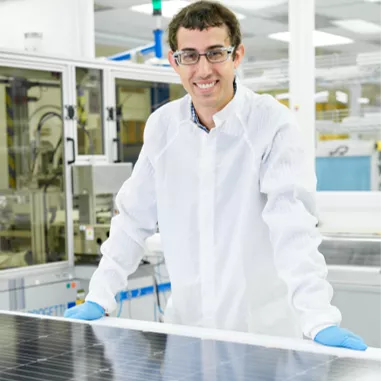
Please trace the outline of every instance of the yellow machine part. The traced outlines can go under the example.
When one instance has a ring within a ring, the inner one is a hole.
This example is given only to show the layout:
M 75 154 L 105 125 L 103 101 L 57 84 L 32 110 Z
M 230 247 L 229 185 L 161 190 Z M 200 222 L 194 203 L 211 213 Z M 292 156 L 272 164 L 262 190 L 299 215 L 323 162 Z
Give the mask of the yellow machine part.
M 6 106 L 7 128 L 7 137 L 8 159 L 8 180 L 10 189 L 16 189 L 16 158 L 14 148 L 14 139 L 15 129 L 13 115 L 13 104 L 11 92 L 11 88 L 6 88 Z
M 86 97 L 83 95 L 78 95 L 77 98 L 77 106 L 78 106 L 77 110 L 78 120 L 79 124 L 84 125 L 86 124 L 87 120 L 87 112 L 85 108 L 86 106 Z
M 81 289 L 77 291 L 76 301 L 76 305 L 79 305 L 85 303 L 85 291 L 82 289 Z
M 337 140 L 342 140 L 350 138 L 348 134 L 323 134 L 325 135 L 320 135 L 319 138 L 320 141 Z

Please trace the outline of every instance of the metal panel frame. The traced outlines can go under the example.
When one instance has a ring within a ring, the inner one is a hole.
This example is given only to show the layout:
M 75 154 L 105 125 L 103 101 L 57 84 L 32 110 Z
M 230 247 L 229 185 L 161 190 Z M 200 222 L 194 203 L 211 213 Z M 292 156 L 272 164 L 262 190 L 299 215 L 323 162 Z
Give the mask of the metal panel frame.
M 108 100 L 110 105 L 116 110 L 116 80 L 121 79 L 135 81 L 141 81 L 161 83 L 180 84 L 182 83 L 178 75 L 172 70 L 162 67 L 146 66 L 140 65 L 137 67 L 126 67 L 125 70 L 118 70 L 112 67 L 108 72 L 107 82 L 108 80 Z M 115 117 L 114 120 L 108 121 L 109 141 L 112 148 L 109 152 L 108 160 L 113 163 L 116 158 L 117 154 L 114 141 L 117 137 L 117 122 Z
M 8 279 L 24 278 L 33 275 L 44 273 L 44 274 L 52 272 L 59 270 L 66 271 L 70 271 L 72 268 L 67 261 L 61 261 L 63 262 L 58 262 L 40 265 L 32 265 L 32 266 L 16 268 L 7 270 L 0 270 L 0 281 Z
M 11 277 L 33 274 L 37 272 L 74 266 L 74 245 L 72 209 L 72 181 L 71 166 L 66 163 L 72 158 L 72 147 L 65 139 L 70 138 L 74 139 L 75 145 L 75 151 L 76 165 L 98 162 L 115 162 L 115 144 L 112 140 L 116 138 L 116 121 L 107 120 L 107 107 L 116 107 L 115 90 L 115 78 L 165 83 L 181 83 L 180 78 L 171 68 L 156 66 L 147 66 L 133 63 L 104 60 L 78 59 L 66 57 L 53 57 L 39 53 L 33 53 L 7 49 L 0 49 L 0 65 L 4 66 L 36 70 L 56 71 L 62 73 L 62 95 L 64 119 L 64 151 L 65 169 L 64 180 L 66 196 L 66 239 L 67 261 L 8 270 L 0 270 L 0 277 Z M 75 71 L 76 67 L 80 67 L 92 69 L 98 69 L 103 71 L 103 87 L 102 91 L 103 101 L 103 123 L 104 155 L 78 155 L 78 146 L 76 120 L 66 119 L 65 105 L 76 105 L 76 78 Z
M 114 67 L 110 67 L 112 76 L 113 78 L 146 81 L 165 83 L 181 84 L 181 81 L 179 77 L 174 71 L 175 70 L 162 67 L 150 66 L 146 66 L 141 64 L 141 65 L 126 66 L 123 70 Z
M 19 51 L 7 49 L 7 50 L 0 49 L 0 65 L 27 69 L 55 71 L 62 73 L 62 95 L 63 105 L 76 105 L 76 78 L 75 71 L 76 67 L 80 67 L 92 69 L 98 69 L 103 71 L 103 87 L 102 91 L 103 101 L 103 123 L 104 155 L 78 155 L 78 145 L 76 121 L 64 118 L 64 132 L 65 146 L 64 150 L 65 168 L 65 174 L 64 178 L 66 197 L 66 247 L 68 260 L 61 263 L 65 266 L 74 266 L 74 248 L 72 206 L 72 185 L 71 166 L 67 164 L 68 159 L 73 159 L 71 152 L 72 148 L 70 144 L 66 142 L 66 138 L 72 138 L 75 142 L 75 151 L 76 165 L 98 162 L 115 162 L 115 145 L 113 141 L 116 137 L 116 121 L 107 120 L 107 108 L 116 106 L 115 91 L 115 79 L 118 78 L 166 83 L 181 83 L 179 77 L 171 68 L 141 65 L 136 63 L 71 58 L 67 57 L 52 57 L 44 54 Z M 29 268 L 16 270 L 27 274 L 35 271 L 36 266 L 30 266 Z M 13 270 L 2 270 L 2 275 L 15 273 Z M 55 264 L 47 264 L 46 267 Z
M 101 71 L 102 75 L 102 79 L 101 84 L 102 88 L 101 92 L 102 102 L 102 108 L 101 110 L 102 114 L 101 118 L 102 126 L 103 154 L 85 155 L 78 155 L 78 135 L 77 120 L 75 117 L 74 123 L 75 127 L 74 130 L 75 134 L 76 150 L 76 162 L 81 163 L 86 163 L 103 162 L 107 161 L 107 157 L 109 156 L 109 144 L 107 144 L 108 140 L 107 115 L 107 97 L 108 95 L 106 81 L 105 68 L 100 65 L 91 65 L 78 63 L 74 66 L 70 66 L 70 70 L 71 70 L 73 74 L 74 86 L 74 90 L 76 90 L 76 68 L 95 69 Z M 75 105 L 77 104 L 76 97 L 76 91 L 74 91 L 73 96 L 72 102 L 69 104 Z
M 65 174 L 64 178 L 65 184 L 65 192 L 66 210 L 65 214 L 66 220 L 66 240 L 67 260 L 68 266 L 74 266 L 74 234 L 73 211 L 72 173 L 72 165 L 68 164 L 69 159 L 74 159 L 72 152 L 71 155 L 69 150 L 73 148 L 68 146 L 67 138 L 74 139 L 74 156 L 77 155 L 77 144 L 76 140 L 74 120 L 66 119 L 65 117 L 65 123 L 67 128 L 65 128 L 65 148 L 64 152 Z M 66 72 L 67 74 L 63 82 L 63 105 L 68 105 L 72 104 L 71 101 L 76 88 L 75 83 L 75 77 L 73 77 L 73 73 L 70 67 L 66 65 Z
M 112 163 L 116 160 L 115 149 L 115 145 L 114 140 L 116 137 L 116 125 L 115 121 L 116 115 L 115 109 L 116 105 L 115 101 L 115 97 L 113 97 L 113 90 L 112 85 L 111 70 L 107 68 L 103 70 L 103 76 L 104 84 L 103 89 L 105 93 L 104 96 L 104 118 L 105 140 L 105 150 L 106 154 L 107 162 Z M 114 120 L 110 120 L 108 117 L 107 112 L 110 108 L 114 108 Z
M 0 277 L 6 276 L 7 277 L 19 277 L 23 274 L 28 275 L 37 271 L 42 267 L 46 270 L 52 268 L 57 268 L 57 264 L 63 268 L 74 265 L 73 240 L 72 200 L 72 191 L 70 166 L 67 165 L 68 147 L 66 142 L 66 138 L 73 137 L 73 127 L 71 121 L 66 119 L 64 104 L 68 104 L 70 97 L 70 74 L 68 66 L 57 61 L 46 61 L 39 62 L 38 59 L 29 59 L 29 56 L 21 54 L 15 55 L 4 54 L 0 50 L 0 66 L 10 67 L 24 69 L 44 71 L 53 71 L 61 73 L 61 92 L 62 102 L 63 124 L 63 155 L 65 163 L 64 166 L 64 184 L 66 207 L 66 246 L 67 260 L 55 263 L 39 265 L 34 265 L 23 268 L 12 269 L 8 270 L 0 270 Z
M 381 191 L 381 152 L 375 150 L 371 156 L 371 190 L 374 191 Z M 379 158 L 380 155 L 380 160 Z
M 39 66 L 44 65 L 56 65 L 77 66 L 95 69 L 106 69 L 111 70 L 114 72 L 119 72 L 119 76 L 129 79 L 144 80 L 149 80 L 159 82 L 169 82 L 180 83 L 180 79 L 172 68 L 157 66 L 151 66 L 121 61 L 115 61 L 96 59 L 78 59 L 65 56 L 58 56 L 52 57 L 47 55 L 13 50 L 4 50 L 0 48 L 0 60 L 6 60 L 7 63 L 14 61 L 18 66 L 20 61 L 29 64 L 37 63 Z

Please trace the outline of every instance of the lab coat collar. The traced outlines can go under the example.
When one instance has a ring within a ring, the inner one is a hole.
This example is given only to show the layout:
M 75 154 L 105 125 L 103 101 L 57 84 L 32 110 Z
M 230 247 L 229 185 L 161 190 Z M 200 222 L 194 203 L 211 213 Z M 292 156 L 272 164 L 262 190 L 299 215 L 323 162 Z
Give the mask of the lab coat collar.
M 236 76 L 237 91 L 234 97 L 223 109 L 216 113 L 213 117 L 216 126 L 215 128 L 227 134 L 238 136 L 244 134 L 244 127 L 241 122 L 244 110 L 245 88 Z M 185 121 L 187 122 L 192 121 L 191 108 L 191 103 L 192 101 L 190 96 L 188 96 L 188 100 L 186 108 L 187 112 L 186 114 L 187 116 Z M 197 131 L 195 126 L 192 122 L 192 127 Z

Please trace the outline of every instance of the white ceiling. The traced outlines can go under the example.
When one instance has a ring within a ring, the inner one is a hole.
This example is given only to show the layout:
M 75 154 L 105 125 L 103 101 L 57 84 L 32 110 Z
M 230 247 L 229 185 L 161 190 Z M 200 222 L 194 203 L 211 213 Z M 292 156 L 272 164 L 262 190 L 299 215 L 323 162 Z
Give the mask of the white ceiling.
M 96 38 L 98 49 L 98 54 L 115 50 L 132 48 L 152 42 L 153 38 L 152 30 L 157 26 L 152 16 L 141 14 L 130 10 L 130 6 L 152 2 L 149 0 L 95 0 L 96 8 L 95 18 Z M 247 16 L 241 22 L 247 58 L 251 60 L 263 60 L 283 58 L 288 57 L 288 43 L 273 40 L 266 37 L 271 33 L 288 31 L 288 0 L 246 0 L 248 6 L 231 8 Z M 346 45 L 327 47 L 317 49 L 317 54 L 342 53 L 355 53 L 374 51 L 380 51 L 381 45 L 381 34 L 364 35 L 352 32 L 334 25 L 331 21 L 341 19 L 360 19 L 381 25 L 381 4 L 368 2 L 364 0 L 315 0 L 316 8 L 316 29 L 354 39 L 355 43 Z M 255 10 L 251 9 L 254 3 L 268 4 L 277 3 L 277 5 Z M 169 19 L 163 19 L 163 28 L 167 27 Z M 235 1 L 229 0 L 230 5 Z

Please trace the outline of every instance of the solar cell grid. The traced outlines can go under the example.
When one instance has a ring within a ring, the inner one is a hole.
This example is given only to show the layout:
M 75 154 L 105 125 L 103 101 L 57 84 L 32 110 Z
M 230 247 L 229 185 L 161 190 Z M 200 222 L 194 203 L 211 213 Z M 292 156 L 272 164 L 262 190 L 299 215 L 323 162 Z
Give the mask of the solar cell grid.
M 381 372 L 381 362 L 369 360 L 341 358 L 331 355 L 318 354 L 227 342 L 132 330 L 128 329 L 75 323 L 64 321 L 7 315 L 0 314 L 0 380 L 5 381 L 177 381 L 246 381 L 250 380 L 263 381 L 339 381 L 350 380 L 363 381 L 379 381 Z

